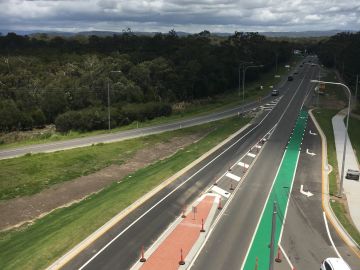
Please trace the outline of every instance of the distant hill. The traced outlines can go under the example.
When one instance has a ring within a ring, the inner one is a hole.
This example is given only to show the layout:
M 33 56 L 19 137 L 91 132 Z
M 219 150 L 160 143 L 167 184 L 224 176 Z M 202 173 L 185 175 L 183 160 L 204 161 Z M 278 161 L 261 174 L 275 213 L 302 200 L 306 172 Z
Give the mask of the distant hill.
M 19 35 L 23 35 L 36 36 L 40 34 L 46 34 L 49 36 L 61 36 L 68 37 L 80 35 L 81 36 L 89 36 L 93 35 L 101 37 L 116 35 L 120 35 L 124 32 L 108 31 L 90 31 L 72 32 L 50 31 L 42 31 L 38 30 L 26 31 L 20 31 L 0 30 L 1 34 L 5 35 L 9 32 L 14 32 Z M 258 32 L 261 34 L 270 37 L 285 37 L 289 38 L 310 37 L 324 37 L 336 35 L 337 33 L 344 32 L 355 32 L 357 31 L 337 30 L 330 30 L 326 31 L 310 31 L 288 32 Z M 152 36 L 159 32 L 136 32 L 132 32 L 137 35 L 148 36 Z M 232 35 L 234 33 L 227 33 L 215 32 L 211 35 L 224 37 Z M 179 31 L 176 33 L 180 36 L 186 36 L 192 33 L 183 32 Z

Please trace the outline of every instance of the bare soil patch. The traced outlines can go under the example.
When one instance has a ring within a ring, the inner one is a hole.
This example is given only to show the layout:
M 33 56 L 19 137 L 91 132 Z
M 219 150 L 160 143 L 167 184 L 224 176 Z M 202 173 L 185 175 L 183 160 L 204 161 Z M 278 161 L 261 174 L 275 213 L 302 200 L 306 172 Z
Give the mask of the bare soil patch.
M 17 198 L 2 202 L 0 202 L 0 211 L 1 215 L 0 224 L 0 230 L 4 230 L 12 228 L 34 220 L 41 217 L 58 208 L 68 206 L 85 198 L 90 195 L 99 191 L 113 182 L 117 181 L 141 168 L 145 167 L 157 161 L 168 157 L 174 154 L 180 149 L 185 147 L 204 137 L 208 131 L 201 131 L 194 134 L 179 137 L 175 137 L 167 141 L 144 147 L 136 153 L 121 165 L 111 165 L 103 169 L 92 174 L 80 177 L 70 181 L 55 185 L 34 195 Z

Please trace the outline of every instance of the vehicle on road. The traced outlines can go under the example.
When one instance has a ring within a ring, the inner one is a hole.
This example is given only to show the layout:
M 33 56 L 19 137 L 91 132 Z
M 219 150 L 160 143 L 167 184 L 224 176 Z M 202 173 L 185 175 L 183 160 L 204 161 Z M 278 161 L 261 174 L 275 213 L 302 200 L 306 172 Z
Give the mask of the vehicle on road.
M 288 81 L 293 81 L 293 76 L 288 76 Z
M 345 177 L 347 179 L 355 180 L 359 181 L 360 173 L 360 171 L 356 170 L 348 169 Z
M 271 93 L 272 96 L 278 96 L 279 94 L 279 90 L 275 89 L 273 89 Z
M 350 266 L 342 259 L 340 258 L 328 258 L 324 260 L 321 265 L 320 270 L 351 270 Z

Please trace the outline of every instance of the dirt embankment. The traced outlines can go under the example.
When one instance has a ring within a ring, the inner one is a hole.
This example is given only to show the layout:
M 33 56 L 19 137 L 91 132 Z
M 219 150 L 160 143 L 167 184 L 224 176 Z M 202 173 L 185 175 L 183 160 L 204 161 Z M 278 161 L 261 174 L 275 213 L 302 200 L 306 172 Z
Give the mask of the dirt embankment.
M 2 202 L 0 202 L 0 211 L 1 215 L 0 224 L 0 230 L 10 229 L 43 216 L 56 209 L 61 207 L 68 206 L 85 198 L 90 195 L 99 191 L 113 182 L 118 181 L 127 175 L 135 171 L 159 160 L 170 156 L 174 154 L 180 149 L 185 147 L 205 136 L 205 131 L 194 134 L 180 137 L 175 137 L 165 142 L 145 147 L 138 151 L 122 165 L 112 165 L 99 171 L 89 175 L 80 177 L 70 181 L 55 185 L 34 195 L 17 198 Z

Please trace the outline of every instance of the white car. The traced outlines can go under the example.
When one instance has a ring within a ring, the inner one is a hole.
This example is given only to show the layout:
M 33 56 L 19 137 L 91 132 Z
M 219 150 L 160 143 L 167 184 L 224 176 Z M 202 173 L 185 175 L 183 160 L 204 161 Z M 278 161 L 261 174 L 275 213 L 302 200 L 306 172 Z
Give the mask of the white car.
M 351 270 L 350 266 L 342 259 L 340 258 L 327 258 L 322 262 L 320 270 Z

